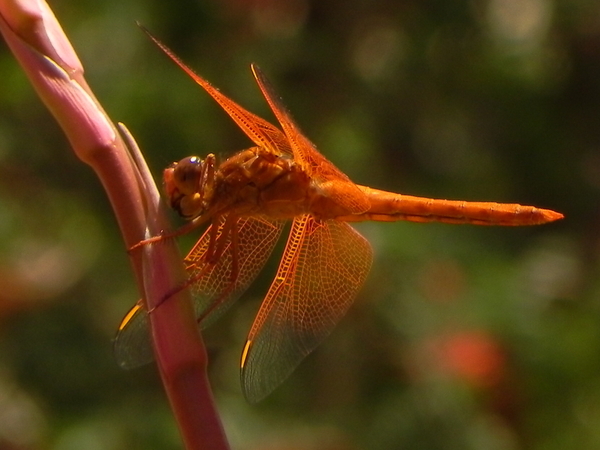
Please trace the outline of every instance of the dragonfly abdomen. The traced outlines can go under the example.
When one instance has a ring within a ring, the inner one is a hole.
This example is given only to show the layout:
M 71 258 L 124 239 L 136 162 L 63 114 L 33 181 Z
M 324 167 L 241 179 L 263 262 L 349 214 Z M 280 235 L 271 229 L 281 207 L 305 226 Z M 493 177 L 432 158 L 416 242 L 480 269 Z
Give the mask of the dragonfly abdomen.
M 554 221 L 564 217 L 559 213 L 545 209 L 517 204 L 486 202 L 474 202 L 424 198 L 387 192 L 360 186 L 368 196 L 371 203 L 370 209 L 363 214 L 341 217 L 337 220 L 356 221 L 372 220 L 377 221 L 398 221 L 403 220 L 417 222 L 425 222 L 466 223 L 478 225 L 500 225 L 507 226 L 536 225 Z

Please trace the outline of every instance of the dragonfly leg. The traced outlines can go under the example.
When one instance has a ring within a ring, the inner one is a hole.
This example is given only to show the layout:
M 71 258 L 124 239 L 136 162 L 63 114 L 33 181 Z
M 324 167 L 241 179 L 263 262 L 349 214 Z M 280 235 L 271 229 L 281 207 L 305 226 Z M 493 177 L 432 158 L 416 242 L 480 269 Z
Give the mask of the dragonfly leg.
M 158 302 L 155 306 L 148 311 L 148 313 L 152 313 L 154 310 L 160 306 L 170 298 L 193 284 L 198 280 L 205 276 L 208 271 L 216 264 L 207 261 L 204 265 L 201 271 L 189 278 L 184 282 L 176 286 L 165 294 Z
M 233 236 L 237 246 L 237 218 L 232 216 L 228 216 L 221 226 L 213 226 L 210 231 L 210 238 L 209 245 L 206 252 L 202 269 L 193 276 L 189 277 L 185 282 L 175 287 L 164 295 L 160 300 L 149 312 L 151 312 L 174 295 L 187 288 L 206 275 L 219 261 L 225 249 L 229 239 Z M 208 309 L 202 317 L 204 317 L 220 304 L 222 299 L 230 292 L 234 285 L 234 279 L 225 291 Z M 232 267 L 237 266 L 237 257 L 235 254 L 237 248 L 233 247 L 234 253 Z M 217 218 L 214 223 L 219 223 L 221 219 Z
M 239 245 L 237 223 L 237 219 L 228 231 L 230 235 L 231 253 L 231 260 L 230 281 L 227 286 L 220 294 L 198 318 L 198 323 L 199 323 L 219 306 L 230 294 L 235 289 L 239 273 Z M 196 276 L 195 275 L 194 280 L 189 282 L 192 283 L 200 277 Z
M 209 201 L 212 199 L 214 191 L 215 181 L 215 174 L 216 158 L 214 154 L 210 154 L 206 156 L 204 161 L 202 179 L 202 185 L 201 194 L 203 198 Z
M 183 235 L 188 233 L 199 226 L 205 223 L 210 217 L 209 214 L 197 217 L 185 225 L 179 228 L 174 231 L 168 231 L 162 230 L 160 234 L 140 241 L 127 249 L 127 253 L 130 254 L 140 248 L 146 245 L 152 244 Z
M 231 248 L 231 261 L 230 282 L 227 287 L 223 291 L 198 318 L 198 322 L 200 322 L 219 306 L 229 295 L 235 287 L 239 271 L 238 245 L 238 219 L 231 216 L 229 216 L 223 225 L 223 230 L 220 238 L 219 246 L 223 247 L 218 252 L 218 257 L 213 264 L 217 262 L 221 256 L 227 241 L 226 237 L 229 237 Z M 189 281 L 192 283 L 201 277 L 195 276 L 193 281 Z M 205 273 L 204 269 L 201 273 Z
M 209 232 L 210 234 L 208 247 L 204 256 L 204 263 L 210 265 L 214 265 L 218 260 L 220 255 L 218 254 L 217 250 L 219 246 L 217 246 L 217 241 L 222 240 L 220 241 L 226 240 L 226 233 L 227 231 L 225 227 L 226 222 L 222 224 L 220 224 L 220 219 L 218 218 L 212 222 L 214 225 L 210 228 Z M 199 279 L 199 276 L 195 276 L 194 279 Z M 218 227 L 214 224 L 219 224 Z

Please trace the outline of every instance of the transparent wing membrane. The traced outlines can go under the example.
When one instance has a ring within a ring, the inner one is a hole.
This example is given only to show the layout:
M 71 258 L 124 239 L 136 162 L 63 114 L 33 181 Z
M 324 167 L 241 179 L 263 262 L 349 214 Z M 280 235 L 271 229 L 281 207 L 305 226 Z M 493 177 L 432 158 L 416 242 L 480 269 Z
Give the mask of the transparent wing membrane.
M 213 224 L 206 231 L 184 260 L 189 276 L 189 282 L 193 298 L 195 315 L 203 329 L 212 323 L 226 311 L 243 293 L 253 281 L 268 259 L 281 233 L 284 221 L 248 217 L 238 219 L 231 232 L 223 237 L 224 219 L 218 223 L 217 240 L 226 238 L 221 256 L 215 264 L 208 264 L 205 259 L 208 250 Z M 114 352 L 118 363 L 122 368 L 131 369 L 151 362 L 155 356 L 150 342 L 148 314 L 139 301 L 125 317 L 121 324 L 114 342 Z M 236 246 L 232 243 L 235 232 Z M 231 272 L 237 266 L 236 273 Z
M 356 231 L 346 223 L 334 221 L 317 222 L 308 214 L 295 220 L 275 279 L 253 323 L 242 358 L 241 376 L 244 393 L 249 401 L 254 402 L 261 400 L 283 381 L 294 369 L 333 329 L 346 312 L 366 278 L 372 262 L 372 250 L 368 242 Z

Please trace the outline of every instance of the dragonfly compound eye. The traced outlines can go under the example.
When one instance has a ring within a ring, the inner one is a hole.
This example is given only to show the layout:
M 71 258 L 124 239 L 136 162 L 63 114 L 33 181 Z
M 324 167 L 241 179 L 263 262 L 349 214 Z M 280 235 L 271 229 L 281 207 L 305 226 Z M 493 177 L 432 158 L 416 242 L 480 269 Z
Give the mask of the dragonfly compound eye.
M 188 218 L 192 218 L 198 215 L 202 211 L 203 205 L 201 191 L 204 161 L 198 157 L 191 156 L 174 163 L 163 171 L 164 189 L 170 206 L 178 212 L 182 216 Z
M 186 194 L 192 194 L 199 191 L 202 175 L 204 163 L 199 157 L 192 156 L 183 159 L 173 166 L 173 179 L 180 191 Z

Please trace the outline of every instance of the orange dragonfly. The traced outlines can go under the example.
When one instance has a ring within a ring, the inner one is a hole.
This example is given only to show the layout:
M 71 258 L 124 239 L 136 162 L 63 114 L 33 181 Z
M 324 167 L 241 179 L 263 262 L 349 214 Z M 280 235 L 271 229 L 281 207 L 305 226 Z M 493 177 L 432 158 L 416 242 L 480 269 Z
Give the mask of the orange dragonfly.
M 164 170 L 164 186 L 170 206 L 194 225 L 211 223 L 184 261 L 189 277 L 187 285 L 192 290 L 196 317 L 201 328 L 208 326 L 241 296 L 269 258 L 286 220 L 292 220 L 292 226 L 276 276 L 254 320 L 241 355 L 241 381 L 244 394 L 250 402 L 257 402 L 272 392 L 331 331 L 346 312 L 365 280 L 372 262 L 372 250 L 368 242 L 348 222 L 368 221 L 398 221 L 462 223 L 481 225 L 537 225 L 561 219 L 564 215 L 550 210 L 515 204 L 439 200 L 387 192 L 356 184 L 324 157 L 300 131 L 261 70 L 255 65 L 251 66 L 255 80 L 279 123 L 281 129 L 242 108 L 190 69 L 163 44 L 150 36 L 164 52 L 213 97 L 254 143 L 254 147 L 241 151 L 220 164 L 211 153 L 204 160 L 197 156 L 185 158 Z M 139 301 L 122 321 L 115 342 L 115 354 L 120 366 L 130 369 L 153 360 L 146 312 Z

